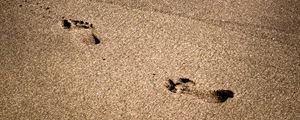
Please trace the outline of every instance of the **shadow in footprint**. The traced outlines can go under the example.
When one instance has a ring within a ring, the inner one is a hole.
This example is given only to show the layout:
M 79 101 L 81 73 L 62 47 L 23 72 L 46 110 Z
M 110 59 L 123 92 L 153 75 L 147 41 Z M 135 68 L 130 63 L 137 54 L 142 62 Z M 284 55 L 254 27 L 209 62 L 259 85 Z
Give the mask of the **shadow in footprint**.
M 217 90 L 215 91 L 214 92 L 214 96 L 217 97 L 219 102 L 224 102 L 229 98 L 233 98 L 234 96 L 234 92 L 230 90 Z
M 195 84 L 195 82 L 187 78 L 179 78 L 178 83 L 190 83 Z
M 67 20 L 63 20 L 63 28 L 66 29 L 70 29 L 71 27 L 71 23 Z
M 168 90 L 174 93 L 176 93 L 177 89 L 175 88 L 176 84 L 170 79 L 169 79 L 167 84 L 165 85 Z
M 97 36 L 93 35 L 95 34 L 92 34 L 94 41 L 95 44 L 100 44 L 100 40 L 101 39 L 97 38 Z

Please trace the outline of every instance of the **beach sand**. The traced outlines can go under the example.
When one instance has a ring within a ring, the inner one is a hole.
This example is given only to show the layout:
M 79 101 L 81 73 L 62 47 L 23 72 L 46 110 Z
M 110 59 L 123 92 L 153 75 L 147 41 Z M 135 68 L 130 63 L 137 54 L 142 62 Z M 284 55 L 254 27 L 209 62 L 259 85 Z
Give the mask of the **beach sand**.
M 0 120 L 23 119 L 72 119 L 76 120 L 91 119 L 155 119 L 236 120 L 293 120 L 300 119 L 300 7 L 300 1 L 255 1 L 245 0 L 225 1 L 193 0 L 185 1 L 181 0 L 149 1 L 127 0 L 73 0 L 68 2 L 57 0 L 9 0 L 0 1 L 1 38 L 0 45 Z M 228 90 L 229 92 L 215 92 L 219 90 Z

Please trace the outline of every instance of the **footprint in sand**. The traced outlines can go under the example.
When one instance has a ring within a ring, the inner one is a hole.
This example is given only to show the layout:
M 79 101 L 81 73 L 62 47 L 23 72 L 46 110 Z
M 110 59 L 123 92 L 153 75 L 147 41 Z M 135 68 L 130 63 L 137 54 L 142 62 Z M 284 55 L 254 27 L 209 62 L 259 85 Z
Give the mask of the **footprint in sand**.
M 62 23 L 62 27 L 65 29 L 72 31 L 72 33 L 73 39 L 78 40 L 88 45 L 91 45 L 100 44 L 101 41 L 100 40 L 98 36 L 95 31 L 93 24 L 92 24 L 88 22 L 79 20 L 67 19 L 63 18 Z
M 195 82 L 194 82 L 187 78 L 181 78 L 175 82 L 174 81 L 170 79 L 166 82 L 165 86 L 170 92 L 175 93 L 186 95 L 188 95 L 196 97 L 204 101 L 211 103 L 221 103 L 225 102 L 228 98 L 232 98 L 234 97 L 234 93 L 230 90 L 222 90 L 224 89 L 216 90 L 198 90 L 195 86 Z

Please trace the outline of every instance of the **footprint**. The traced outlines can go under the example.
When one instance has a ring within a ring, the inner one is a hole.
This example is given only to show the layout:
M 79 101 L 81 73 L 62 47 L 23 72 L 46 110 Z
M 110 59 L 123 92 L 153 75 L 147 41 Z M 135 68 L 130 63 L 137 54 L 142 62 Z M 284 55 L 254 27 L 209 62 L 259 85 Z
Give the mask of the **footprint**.
M 75 20 L 69 19 L 73 24 L 74 25 L 76 26 L 74 27 L 80 28 L 89 29 L 93 28 L 93 24 L 86 22 L 78 20 Z
M 195 82 L 194 82 L 187 78 L 181 78 L 175 82 L 173 80 L 169 79 L 165 85 L 166 88 L 173 93 L 174 93 L 193 96 L 198 98 L 209 103 L 222 103 L 226 101 L 230 98 L 233 98 L 234 96 L 234 92 L 230 90 L 222 90 L 224 89 L 216 90 L 200 90 L 195 87 Z
M 62 27 L 71 31 L 73 35 L 73 39 L 78 40 L 87 45 L 91 45 L 100 44 L 101 42 L 101 40 L 96 33 L 94 27 L 91 23 L 79 20 L 67 19 L 66 20 L 63 16 L 62 25 Z
M 168 89 L 170 91 L 174 93 L 182 93 L 184 91 L 188 91 L 189 87 L 190 86 L 194 86 L 195 84 L 195 83 L 187 78 L 180 78 L 177 82 L 173 82 L 173 80 L 169 79 L 165 85 Z

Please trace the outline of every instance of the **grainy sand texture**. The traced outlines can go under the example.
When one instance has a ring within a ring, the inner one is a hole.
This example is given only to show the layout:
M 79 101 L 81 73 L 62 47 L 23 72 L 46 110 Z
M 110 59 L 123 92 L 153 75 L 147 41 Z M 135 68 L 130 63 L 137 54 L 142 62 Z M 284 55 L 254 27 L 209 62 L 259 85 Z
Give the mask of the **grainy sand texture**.
M 170 120 L 300 120 L 300 1 L 295 0 L 168 0 L 6 0 L 0 0 L 0 120 L 59 120 L 63 119 L 76 120 L 154 120 L 159 119 Z

